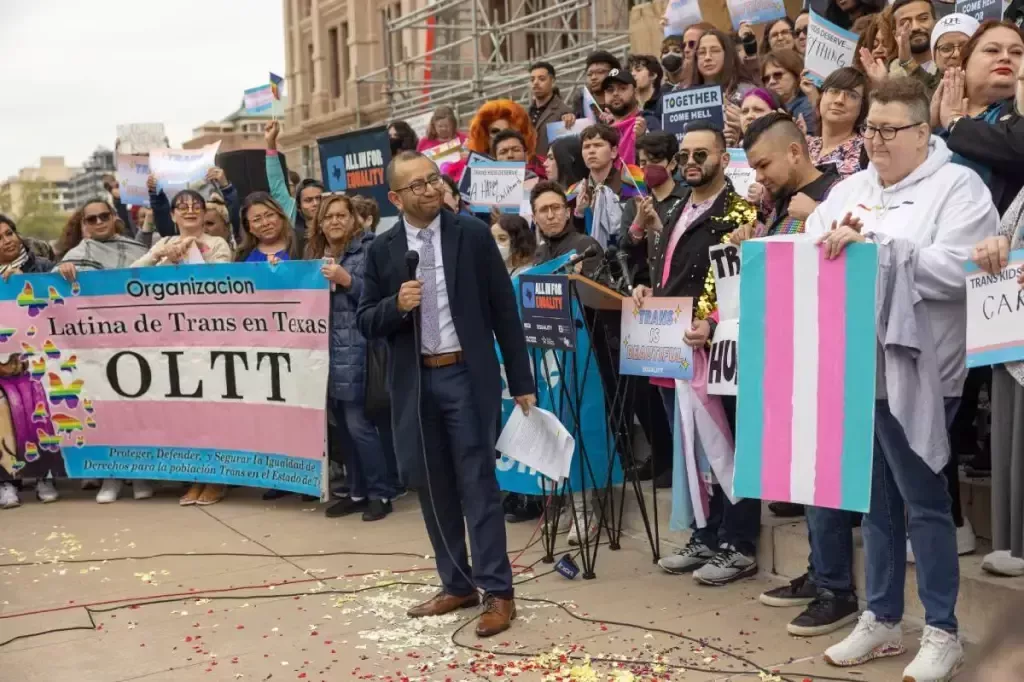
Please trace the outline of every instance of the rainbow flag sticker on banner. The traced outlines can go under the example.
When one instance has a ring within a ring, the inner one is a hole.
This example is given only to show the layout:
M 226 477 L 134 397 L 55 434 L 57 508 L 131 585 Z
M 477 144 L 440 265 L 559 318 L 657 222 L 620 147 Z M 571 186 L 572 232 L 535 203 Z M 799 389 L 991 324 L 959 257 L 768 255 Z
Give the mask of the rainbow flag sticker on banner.
M 876 362 L 875 301 L 876 297 L 877 245 L 852 243 L 837 260 L 827 261 L 812 239 L 801 235 L 748 241 L 741 247 L 740 313 L 739 317 L 737 423 L 734 492 L 737 497 L 791 502 L 862 512 L 869 510 L 874 434 Z

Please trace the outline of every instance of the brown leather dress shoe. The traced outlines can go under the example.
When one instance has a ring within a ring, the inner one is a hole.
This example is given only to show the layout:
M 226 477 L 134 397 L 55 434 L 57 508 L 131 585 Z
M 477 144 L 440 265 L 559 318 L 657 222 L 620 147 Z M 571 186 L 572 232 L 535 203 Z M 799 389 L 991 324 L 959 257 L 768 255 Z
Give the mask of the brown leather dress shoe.
M 479 594 L 475 592 L 466 596 L 457 596 L 441 591 L 431 599 L 414 607 L 407 612 L 408 617 L 415 618 L 444 615 L 455 611 L 459 609 L 476 607 L 480 602 Z
M 509 629 L 511 622 L 516 616 L 516 607 L 513 599 L 504 599 L 489 595 L 485 598 L 485 609 L 479 620 L 475 631 L 478 637 L 490 637 Z

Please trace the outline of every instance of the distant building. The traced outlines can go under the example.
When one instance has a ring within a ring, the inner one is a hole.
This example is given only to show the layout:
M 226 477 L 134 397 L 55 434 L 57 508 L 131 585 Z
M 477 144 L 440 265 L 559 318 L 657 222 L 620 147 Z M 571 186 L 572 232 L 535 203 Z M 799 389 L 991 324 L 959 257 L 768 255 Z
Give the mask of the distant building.
M 51 204 L 60 212 L 71 212 L 75 207 L 71 190 L 71 179 L 82 172 L 82 168 L 66 166 L 64 157 L 41 157 L 39 166 L 22 168 L 16 176 L 11 176 L 0 185 L 0 210 L 8 212 L 16 219 L 20 218 L 27 209 L 31 210 L 27 203 L 34 200 L 34 193 L 38 190 L 40 199 Z
M 270 110 L 256 114 L 248 114 L 243 106 L 220 121 L 211 121 L 193 129 L 193 138 L 183 144 L 184 149 L 196 149 L 218 141 L 222 142 L 218 152 L 226 152 L 249 149 L 264 149 L 264 128 L 266 123 L 276 118 L 283 123 L 287 98 L 281 100 L 275 100 Z
M 86 201 L 98 196 L 104 196 L 106 192 L 102 183 L 102 176 L 109 174 L 113 174 L 116 169 L 114 152 L 99 146 L 84 163 L 84 167 L 82 171 L 71 178 L 69 190 L 69 202 L 74 209 L 80 206 Z

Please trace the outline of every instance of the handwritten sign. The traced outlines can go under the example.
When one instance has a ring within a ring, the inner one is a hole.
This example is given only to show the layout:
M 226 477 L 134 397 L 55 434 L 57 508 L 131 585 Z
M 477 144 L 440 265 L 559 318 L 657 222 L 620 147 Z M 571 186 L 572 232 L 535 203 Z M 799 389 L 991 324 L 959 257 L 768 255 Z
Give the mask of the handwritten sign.
M 477 163 L 473 165 L 466 197 L 471 206 L 470 211 L 487 213 L 493 206 L 504 212 L 514 213 L 518 212 L 523 200 L 523 184 L 525 180 L 525 162 L 515 162 L 489 161 Z
M 163 123 L 133 123 L 116 125 L 117 133 L 116 151 L 126 154 L 146 154 L 155 149 L 168 147 L 166 132 Z
M 740 273 L 741 269 L 740 248 L 731 244 L 715 245 L 709 249 L 712 273 L 714 277 L 718 304 L 719 321 L 714 334 L 708 360 L 708 372 L 707 381 L 708 393 L 718 395 L 737 395 L 737 352 L 739 333 L 740 291 Z
M 149 195 L 147 185 L 147 180 L 150 173 L 149 157 L 142 154 L 125 154 L 117 153 L 116 158 L 116 175 L 120 188 L 120 198 L 123 203 L 134 206 L 149 206 Z
M 692 348 L 684 343 L 684 334 L 690 328 L 692 313 L 692 299 L 687 297 L 651 297 L 646 299 L 642 307 L 637 307 L 632 299 L 627 297 L 622 300 L 621 319 L 621 331 L 622 347 L 620 355 L 620 374 L 689 380 L 693 378 L 693 361 Z
M 786 10 L 783 0 L 727 0 L 727 4 L 732 21 L 733 28 L 738 29 L 741 23 L 758 24 L 771 22 L 786 16 Z
M 150 154 L 150 172 L 157 177 L 158 187 L 170 198 L 181 190 L 205 183 L 205 176 L 208 169 L 216 165 L 216 156 L 220 141 L 211 144 L 195 150 L 171 149 L 153 149 Z
M 858 35 L 833 24 L 813 11 L 810 11 L 805 59 L 805 67 L 811 80 L 820 86 L 826 77 L 838 68 L 853 66 Z
M 739 148 L 729 148 L 727 151 L 729 155 L 729 164 L 725 171 L 725 175 L 730 179 L 737 194 L 742 197 L 746 197 L 749 187 L 755 180 L 755 171 L 750 167 L 744 150 Z
M 724 128 L 724 115 L 722 91 L 719 85 L 696 87 L 664 94 L 662 100 L 663 104 L 662 125 L 664 131 L 674 133 L 681 140 L 688 124 L 699 121 L 715 125 L 722 129 Z
M 968 15 L 980 22 L 988 20 L 1002 20 L 1007 3 L 1002 0 L 958 0 L 955 4 L 955 12 Z
M 578 136 L 588 127 L 593 123 L 588 119 L 578 119 L 571 128 L 567 128 L 561 120 L 546 124 L 547 139 L 551 142 L 562 137 Z
M 1007 267 L 994 276 L 980 270 L 972 264 L 965 265 L 967 294 L 967 367 L 973 367 L 990 365 L 1024 359 L 1024 291 L 1018 283 L 1018 278 L 1024 270 L 1024 250 L 1012 251 Z

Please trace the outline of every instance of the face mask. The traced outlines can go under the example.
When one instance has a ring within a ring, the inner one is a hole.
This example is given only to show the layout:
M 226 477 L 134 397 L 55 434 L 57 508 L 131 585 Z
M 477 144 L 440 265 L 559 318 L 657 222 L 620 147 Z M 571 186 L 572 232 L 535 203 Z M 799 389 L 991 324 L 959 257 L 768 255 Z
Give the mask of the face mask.
M 390 138 L 390 146 L 392 157 L 394 157 L 399 151 L 401 144 L 401 140 L 396 138 Z
M 682 66 L 682 56 L 676 53 L 668 53 L 661 58 L 661 63 L 665 70 L 670 73 L 674 73 L 680 70 Z
M 656 164 L 648 163 L 643 170 L 644 183 L 650 188 L 658 187 L 668 181 L 670 177 L 669 171 L 666 168 Z
M 502 257 L 503 261 L 507 263 L 510 255 L 510 246 L 506 244 L 498 244 L 498 250 Z

